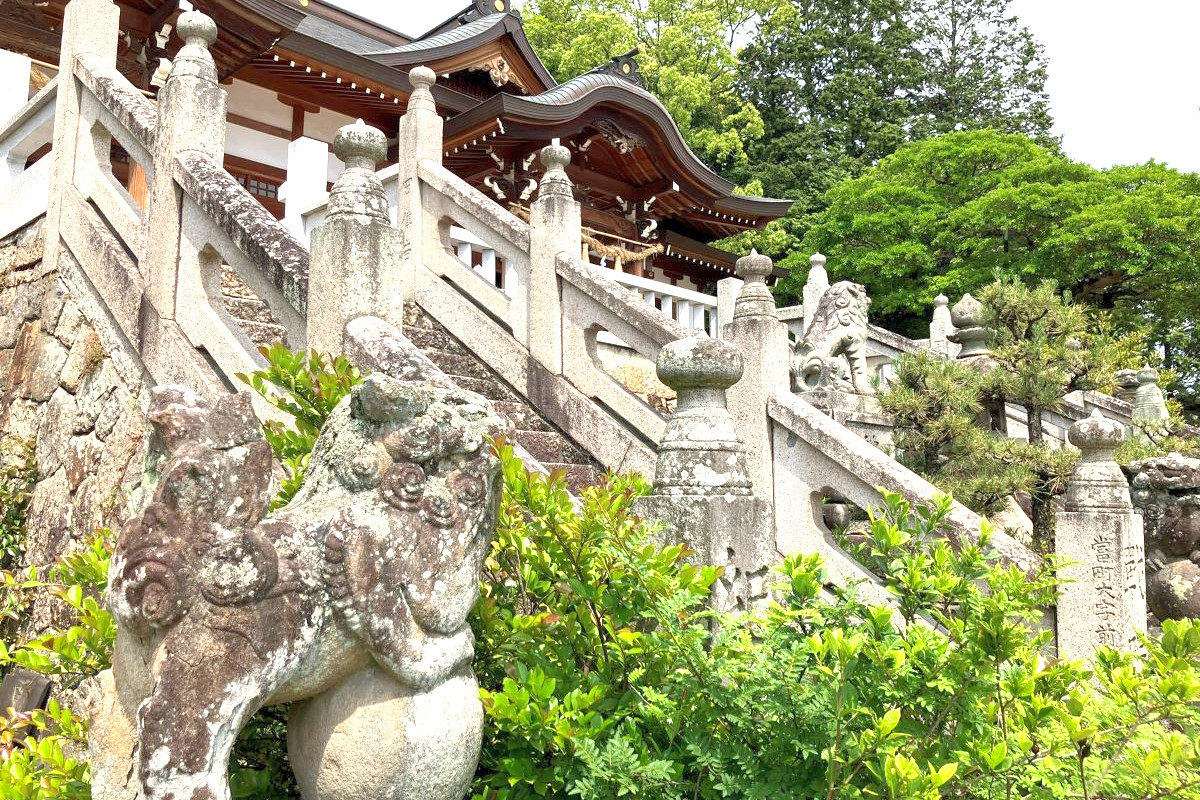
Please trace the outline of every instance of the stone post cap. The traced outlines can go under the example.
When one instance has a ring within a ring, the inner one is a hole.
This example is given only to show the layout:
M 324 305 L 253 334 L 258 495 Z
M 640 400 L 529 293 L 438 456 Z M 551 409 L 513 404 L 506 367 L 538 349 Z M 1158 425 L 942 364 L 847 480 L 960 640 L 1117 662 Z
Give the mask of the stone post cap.
M 657 375 L 662 382 L 678 392 L 700 389 L 709 389 L 723 391 L 734 385 L 743 375 L 744 361 L 741 351 L 734 345 L 724 340 L 704 337 L 690 337 L 670 342 L 660 350 L 657 360 Z
M 1147 365 L 1136 372 L 1136 380 L 1139 385 L 1157 384 L 1160 377 L 1158 371 L 1151 366 Z
M 824 254 L 817 252 L 810 256 L 809 263 L 810 261 L 810 269 L 825 269 L 827 262 L 827 258 Z
M 948 306 L 949 302 L 949 299 L 946 295 L 939 293 L 935 298 L 934 302 L 936 307 L 940 308 Z
M 177 21 L 176 33 L 187 45 L 198 45 L 208 48 L 215 42 L 218 36 L 218 30 L 214 20 L 202 12 L 191 10 L 180 15 Z
M 548 172 L 553 171 L 565 171 L 565 167 L 570 163 L 571 159 L 570 151 L 565 146 L 552 144 L 544 147 L 539 151 L 539 159 Z
M 431 87 L 436 83 L 436 75 L 433 70 L 423 65 L 419 65 L 410 70 L 408 76 L 415 90 L 431 91 Z
M 1121 423 L 1103 416 L 1097 408 L 1089 416 L 1072 424 L 1068 430 L 1068 441 L 1081 450 L 1086 460 L 1096 460 L 1096 458 L 1111 458 L 1112 452 L 1126 439 L 1126 427 Z
M 538 193 L 538 200 L 553 196 L 568 198 L 572 198 L 571 180 L 564 170 L 571 160 L 570 152 L 565 146 L 552 144 L 544 147 L 539 151 L 539 159 L 546 169 L 539 186 Z
M 378 163 L 386 158 L 387 142 L 385 134 L 378 129 L 365 124 L 362 119 L 358 119 L 355 123 L 341 127 L 335 135 L 332 149 L 335 156 L 349 167 L 365 167 L 373 170 Z
M 763 281 L 772 273 L 773 263 L 769 257 L 758 253 L 756 249 L 752 249 L 750 254 L 737 259 L 735 267 L 739 277 L 746 281 Z
M 982 303 L 967 292 L 960 300 L 951 307 L 951 315 L 952 323 L 958 328 L 967 328 L 981 326 L 983 319 L 983 308 Z

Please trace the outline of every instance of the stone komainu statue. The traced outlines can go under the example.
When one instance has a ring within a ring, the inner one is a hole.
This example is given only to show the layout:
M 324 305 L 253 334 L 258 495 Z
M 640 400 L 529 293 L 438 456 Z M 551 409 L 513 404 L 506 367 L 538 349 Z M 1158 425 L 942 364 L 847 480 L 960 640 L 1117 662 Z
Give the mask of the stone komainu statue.
M 1200 618 L 1200 460 L 1172 454 L 1167 456 L 1146 459 L 1129 464 L 1128 471 L 1132 474 L 1131 493 L 1134 504 L 1143 514 L 1146 543 L 1147 605 L 1158 619 Z
M 820 388 L 829 388 L 873 395 L 866 360 L 866 346 L 868 335 L 868 309 L 871 301 L 862 285 L 848 281 L 840 281 L 829 287 L 823 294 L 802 340 L 796 345 L 791 370 L 797 390 L 802 391 Z
M 148 800 L 221 800 L 228 797 L 227 773 L 231 744 L 249 717 L 265 704 L 299 701 L 289 718 L 289 753 L 305 798 L 461 798 L 473 775 L 481 739 L 482 713 L 471 665 L 474 639 L 465 620 L 477 597 L 479 572 L 494 530 L 500 492 L 500 469 L 488 442 L 505 429 L 483 398 L 470 392 L 375 374 L 337 407 L 318 439 L 304 487 L 286 508 L 269 516 L 273 458 L 245 395 L 233 395 L 211 405 L 184 388 L 156 388 L 150 416 L 161 475 L 149 506 L 122 529 L 112 564 L 109 601 L 121 630 L 114 659 L 115 690 L 128 717 L 133 766 L 98 762 L 96 798 L 131 797 L 123 776 L 135 776 Z M 122 748 L 93 740 L 92 750 L 110 760 Z

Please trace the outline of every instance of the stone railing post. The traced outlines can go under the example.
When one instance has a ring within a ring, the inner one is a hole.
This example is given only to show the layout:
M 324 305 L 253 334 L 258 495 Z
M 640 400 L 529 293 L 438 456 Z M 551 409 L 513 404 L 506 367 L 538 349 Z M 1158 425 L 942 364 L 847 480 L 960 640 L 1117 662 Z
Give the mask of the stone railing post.
M 954 332 L 946 337 L 949 341 L 960 345 L 958 359 L 971 359 L 990 356 L 989 344 L 994 333 L 984 325 L 982 303 L 967 292 L 950 310 L 950 319 Z
M 1146 365 L 1136 373 L 1137 386 L 1133 397 L 1132 421 L 1147 427 L 1162 427 L 1169 421 L 1170 415 L 1163 393 L 1158 385 L 1159 375 L 1156 369 Z
M 727 566 L 726 574 L 714 589 L 713 603 L 720 611 L 750 603 L 766 595 L 764 581 L 776 554 L 770 503 L 753 495 L 744 446 L 738 438 L 733 418 L 726 406 L 726 390 L 737 383 L 743 372 L 743 358 L 738 348 L 725 340 L 697 337 L 673 341 L 662 348 L 657 359 L 657 378 L 677 392 L 677 408 L 669 421 L 658 452 L 652 494 L 635 502 L 637 513 L 660 520 L 667 526 L 663 536 L 673 542 L 685 541 L 692 547 L 695 563 Z
M 184 42 L 174 59 L 166 82 L 158 94 L 158 126 L 153 150 L 154 172 L 143 238 L 141 270 L 147 281 L 147 294 L 160 317 L 174 320 L 180 249 L 182 195 L 175 181 L 174 163 L 179 154 L 189 151 L 202 153 L 218 164 L 223 164 L 226 124 L 226 93 L 219 85 L 215 63 L 208 49 L 217 40 L 217 28 L 211 17 L 196 11 L 189 11 L 179 17 L 175 31 Z
M 545 171 L 530 210 L 530 273 L 527 297 L 527 326 L 524 340 L 513 330 L 519 341 L 526 342 L 531 354 L 554 374 L 562 374 L 562 307 L 559 289 L 556 263 L 560 254 L 577 256 L 582 249 L 581 208 L 572 193 L 572 184 L 564 169 L 570 161 L 570 152 L 562 145 L 549 145 L 541 149 L 539 156 Z
M 1125 439 L 1126 431 L 1122 423 L 1102 417 L 1097 410 L 1088 418 L 1075 422 L 1068 431 L 1068 440 L 1082 451 L 1082 458 L 1068 481 L 1063 510 L 1056 515 L 1055 552 L 1069 562 L 1058 574 L 1063 581 L 1057 600 L 1058 656 L 1071 659 L 1091 659 L 1099 646 L 1106 645 L 1122 649 L 1138 647 L 1137 634 L 1146 631 L 1145 551 L 1141 517 L 1134 511 L 1126 478 L 1113 457 L 1115 448 Z
M 771 439 L 766 409 L 768 396 L 790 390 L 790 354 L 787 325 L 778 320 L 774 298 L 765 282 L 773 267 L 771 258 L 754 252 L 737 260 L 737 272 L 744 282 L 734 304 L 733 319 L 722 331 L 722 336 L 733 343 L 743 353 L 744 367 L 742 379 L 728 389 L 728 403 L 740 439 L 745 445 L 752 484 L 759 497 L 771 499 L 774 484 Z
M 386 158 L 387 143 L 384 133 L 359 121 L 339 129 L 333 144 L 334 154 L 347 165 L 335 182 L 329 196 L 328 214 L 311 236 L 307 329 L 307 345 L 322 352 L 341 352 L 344 325 L 355 317 L 367 314 L 381 316 L 399 328 L 404 312 L 398 298 L 403 296 L 401 258 L 401 232 L 390 224 L 388 201 L 376 170 L 376 164 Z
M 810 258 L 810 267 L 803 290 L 803 330 L 807 331 L 821 298 L 830 285 L 826 265 L 827 261 L 826 256 L 818 252 L 813 254 Z
M 301 243 L 306 239 L 302 214 L 306 206 L 316 204 L 325 195 L 327 183 L 329 146 L 318 140 L 303 136 L 289 142 L 288 149 L 286 179 L 279 193 L 284 205 L 284 224 Z
M 71 0 L 66 7 L 61 30 L 59 73 L 52 152 L 53 164 L 46 218 L 43 226 L 44 246 L 43 262 L 49 271 L 57 270 L 57 256 L 60 245 L 59 223 L 61 203 L 60 192 L 74 183 L 76 152 L 78 144 L 80 107 L 79 89 L 73 75 L 76 56 L 85 53 L 94 55 L 106 66 L 115 66 L 120 33 L 119 26 L 120 12 L 118 6 L 110 0 Z
M 929 328 L 929 350 L 936 354 L 950 358 L 955 356 L 955 345 L 948 338 L 956 332 L 952 321 L 948 298 L 943 294 L 939 294 L 935 299 L 935 305 Z
M 398 132 L 398 171 L 396 225 L 400 231 L 400 262 L 403 273 L 401 284 L 405 292 L 402 297 L 409 301 L 426 242 L 433 249 L 440 248 L 437 219 L 426 219 L 421 201 L 418 164 L 425 159 L 441 164 L 444 122 L 437 111 L 432 89 L 436 81 L 436 74 L 428 67 L 418 66 L 409 71 L 409 80 L 413 87 Z
M 724 337 L 723 328 L 733 320 L 736 301 L 744 282 L 740 278 L 728 277 L 717 281 L 717 336 Z

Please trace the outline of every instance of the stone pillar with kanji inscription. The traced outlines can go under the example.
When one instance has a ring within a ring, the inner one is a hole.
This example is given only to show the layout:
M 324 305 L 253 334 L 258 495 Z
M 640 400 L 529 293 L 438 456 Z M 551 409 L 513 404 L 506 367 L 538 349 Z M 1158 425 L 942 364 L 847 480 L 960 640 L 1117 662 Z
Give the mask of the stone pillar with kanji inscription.
M 1141 517 L 1134 512 L 1127 480 L 1112 454 L 1126 437 L 1125 426 L 1096 413 L 1071 425 L 1067 439 L 1082 451 L 1082 458 L 1068 481 L 1063 510 L 1057 514 L 1055 545 L 1057 554 L 1068 562 L 1060 571 L 1061 584 L 1057 604 L 1058 653 L 1061 658 L 1091 660 L 1099 646 L 1105 645 L 1125 650 L 1139 648 L 1138 634 L 1146 631 L 1145 552 Z

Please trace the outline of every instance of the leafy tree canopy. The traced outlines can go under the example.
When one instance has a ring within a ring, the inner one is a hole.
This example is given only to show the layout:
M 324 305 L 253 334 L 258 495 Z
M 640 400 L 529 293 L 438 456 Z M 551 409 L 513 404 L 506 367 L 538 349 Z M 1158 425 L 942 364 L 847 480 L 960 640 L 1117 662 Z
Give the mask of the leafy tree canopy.
M 1165 365 L 1183 375 L 1181 387 L 1195 387 L 1200 340 L 1195 331 L 1195 286 L 1200 285 L 1200 176 L 1182 173 L 1155 162 L 1100 171 L 1045 149 L 1027 137 L 986 130 L 951 134 L 907 145 L 861 176 L 829 191 L 829 207 L 819 215 L 792 260 L 818 249 L 831 257 L 832 274 L 864 283 L 873 298 L 872 310 L 880 322 L 914 333 L 922 331 L 935 294 L 956 297 L 990 283 L 998 273 L 1032 283 L 1048 280 L 1068 291 L 1074 300 L 1107 311 L 1120 329 L 1147 328 L 1152 343 L 1164 348 Z M 797 268 L 781 287 L 784 293 L 799 293 L 805 273 Z
M 763 135 L 762 115 L 733 88 L 738 62 L 733 46 L 775 0 L 537 0 L 525 7 L 524 28 L 536 52 L 558 81 L 568 80 L 638 46 L 644 48 L 638 62 L 648 89 L 664 103 L 692 148 L 718 171 L 747 162 L 746 142 Z

